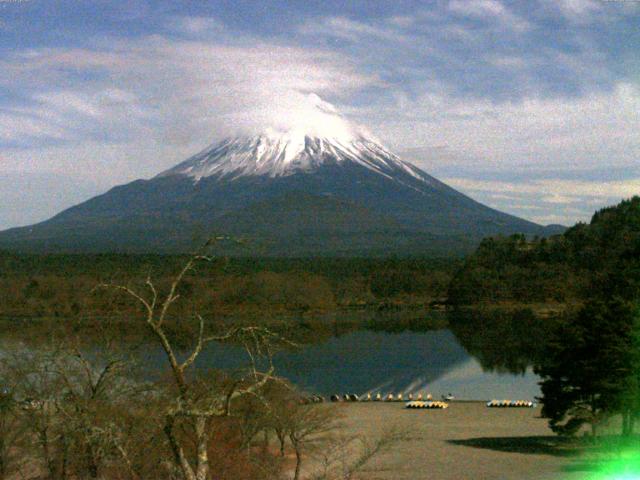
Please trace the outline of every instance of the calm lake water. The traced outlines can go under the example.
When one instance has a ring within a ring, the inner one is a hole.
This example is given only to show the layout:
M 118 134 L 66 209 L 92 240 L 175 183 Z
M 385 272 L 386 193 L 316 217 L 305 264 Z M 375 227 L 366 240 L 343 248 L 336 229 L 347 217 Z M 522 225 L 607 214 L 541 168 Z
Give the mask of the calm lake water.
M 279 351 L 274 358 L 277 374 L 288 379 L 308 393 L 325 395 L 350 393 L 365 394 L 431 393 L 436 398 L 451 392 L 458 399 L 488 400 L 493 398 L 522 399 L 531 400 L 540 395 L 537 376 L 532 373 L 531 365 L 539 352 L 549 321 L 536 318 L 531 312 L 522 311 L 514 313 L 466 314 L 425 314 L 420 318 L 396 317 L 392 315 L 361 312 L 359 319 L 349 315 L 335 315 L 328 319 L 316 319 L 314 323 L 304 319 L 282 320 L 288 338 L 304 338 L 299 349 Z M 244 369 L 248 364 L 248 357 L 242 347 L 226 344 L 211 344 L 199 356 L 196 367 L 200 369 Z M 145 343 L 132 348 L 133 355 L 141 355 L 142 366 L 151 374 L 166 366 L 164 354 L 156 345 Z
M 276 355 L 274 361 L 278 374 L 287 378 L 306 391 L 326 395 L 337 393 L 406 393 L 428 392 L 437 397 L 450 392 L 459 399 L 489 399 L 494 398 L 531 399 L 540 394 L 537 383 L 538 379 L 528 368 L 524 374 L 499 373 L 484 371 L 479 362 L 464 349 L 450 330 L 392 333 L 359 330 L 329 339 L 319 344 L 308 345 L 296 351 L 281 352 Z M 236 348 L 226 346 L 207 350 L 200 359 L 199 366 L 204 367 L 216 365 L 226 368 L 240 368 L 246 360 L 242 352 Z

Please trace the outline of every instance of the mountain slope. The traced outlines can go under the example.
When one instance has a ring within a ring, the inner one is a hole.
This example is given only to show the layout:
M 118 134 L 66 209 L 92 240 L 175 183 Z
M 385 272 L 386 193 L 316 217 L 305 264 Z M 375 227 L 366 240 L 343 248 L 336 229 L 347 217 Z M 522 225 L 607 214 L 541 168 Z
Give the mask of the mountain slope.
M 187 251 L 212 233 L 226 233 L 247 238 L 251 247 L 234 253 L 259 253 L 267 255 L 354 255 L 435 254 L 469 251 L 483 236 L 518 232 L 533 235 L 545 235 L 545 227 L 499 212 L 472 200 L 391 153 L 363 130 L 348 123 L 329 105 L 317 99 L 315 106 L 319 117 L 313 125 L 299 126 L 283 132 L 268 129 L 258 135 L 225 139 L 151 179 L 137 181 L 114 188 L 104 194 L 64 211 L 47 221 L 36 225 L 0 232 L 0 247 L 32 251 Z

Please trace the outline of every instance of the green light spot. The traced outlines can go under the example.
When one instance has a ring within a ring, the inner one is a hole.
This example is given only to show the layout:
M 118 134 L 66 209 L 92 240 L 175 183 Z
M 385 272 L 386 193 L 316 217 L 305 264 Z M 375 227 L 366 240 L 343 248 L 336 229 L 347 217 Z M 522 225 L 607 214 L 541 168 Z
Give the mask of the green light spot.
M 640 480 L 640 453 L 636 450 L 616 453 L 614 458 L 610 458 L 609 460 L 603 461 L 599 468 L 597 473 L 589 478 L 593 480 Z

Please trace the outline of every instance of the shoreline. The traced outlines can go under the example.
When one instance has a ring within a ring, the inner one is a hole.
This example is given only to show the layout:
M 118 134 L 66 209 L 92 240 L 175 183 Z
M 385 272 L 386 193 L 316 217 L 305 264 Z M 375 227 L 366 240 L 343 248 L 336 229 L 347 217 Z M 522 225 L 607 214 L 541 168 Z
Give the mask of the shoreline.
M 579 455 L 579 450 L 550 431 L 545 420 L 539 417 L 539 408 L 488 408 L 476 401 L 456 401 L 446 410 L 412 410 L 394 402 L 383 402 L 374 408 L 370 402 L 337 404 L 336 410 L 343 420 L 343 431 L 371 439 L 391 429 L 398 429 L 406 433 L 406 437 L 387 452 L 374 460 L 363 473 L 369 477 L 381 480 L 403 478 L 448 480 L 458 480 L 462 478 L 517 480 L 576 480 L 584 478 L 584 472 L 572 471 L 572 464 Z

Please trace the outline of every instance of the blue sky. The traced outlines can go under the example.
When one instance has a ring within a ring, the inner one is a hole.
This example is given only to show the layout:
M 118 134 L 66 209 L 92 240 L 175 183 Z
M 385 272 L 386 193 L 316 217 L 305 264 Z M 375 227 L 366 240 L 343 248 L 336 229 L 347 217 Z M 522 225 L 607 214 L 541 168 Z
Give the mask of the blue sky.
M 471 196 L 494 207 L 542 223 L 571 223 L 589 218 L 593 210 L 640 192 L 640 0 L 508 0 L 375 1 L 110 1 L 0 0 L 0 229 L 34 222 L 118 184 L 155 174 L 227 134 L 254 127 L 269 113 L 296 102 L 300 95 L 314 92 L 337 106 L 348 118 L 365 126 L 395 152 Z

